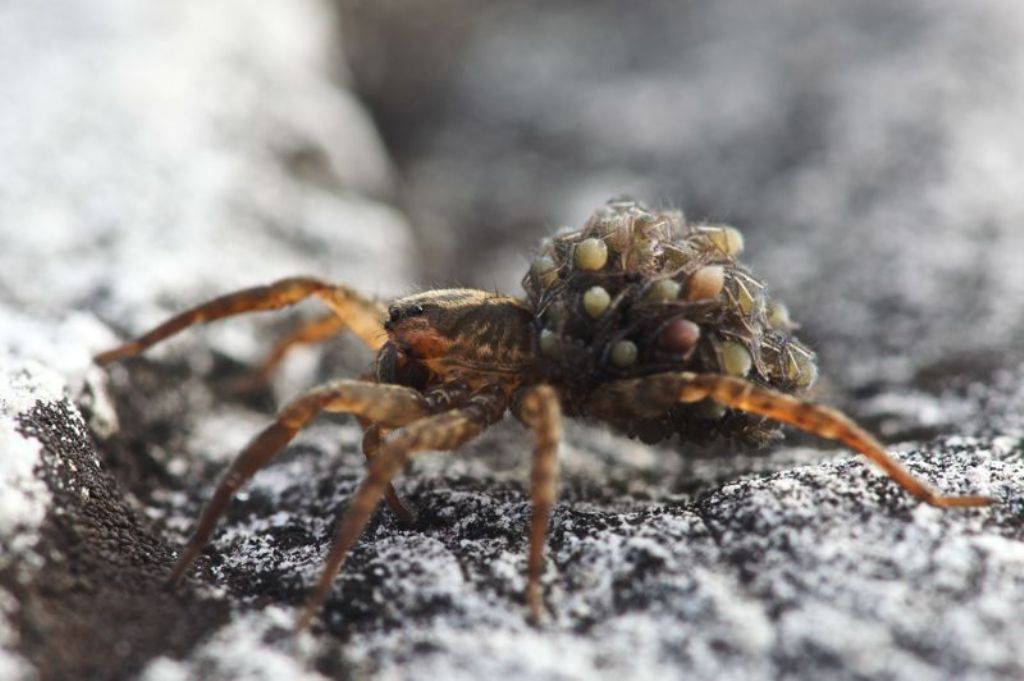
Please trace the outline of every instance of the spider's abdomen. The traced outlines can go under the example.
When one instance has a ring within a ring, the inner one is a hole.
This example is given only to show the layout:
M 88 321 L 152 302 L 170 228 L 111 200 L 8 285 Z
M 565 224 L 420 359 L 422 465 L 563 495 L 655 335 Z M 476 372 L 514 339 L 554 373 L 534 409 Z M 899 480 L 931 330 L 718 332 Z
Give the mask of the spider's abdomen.
M 580 230 L 563 232 L 546 241 L 523 282 L 534 313 L 539 349 L 538 365 L 544 375 L 566 393 L 568 404 L 585 405 L 590 395 L 608 381 L 670 371 L 716 372 L 737 376 L 788 393 L 804 392 L 814 381 L 817 374 L 814 354 L 794 337 L 785 307 L 769 300 L 764 284 L 735 259 L 743 245 L 741 233 L 731 227 L 687 224 L 679 212 L 649 210 L 632 200 L 615 200 L 598 210 Z M 674 405 L 663 412 L 640 417 L 626 404 L 621 419 L 604 413 L 599 416 L 650 442 L 675 434 L 699 442 L 723 435 L 760 443 L 774 436 L 777 428 L 755 417 L 726 411 L 712 404 Z

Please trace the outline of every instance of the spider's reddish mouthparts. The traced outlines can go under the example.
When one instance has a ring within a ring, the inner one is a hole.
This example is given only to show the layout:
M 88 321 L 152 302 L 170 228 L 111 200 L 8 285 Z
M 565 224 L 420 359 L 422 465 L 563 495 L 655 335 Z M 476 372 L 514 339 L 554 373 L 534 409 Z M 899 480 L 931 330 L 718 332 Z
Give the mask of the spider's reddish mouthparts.
M 402 360 L 405 356 L 418 359 L 427 359 L 445 356 L 448 352 L 451 342 L 443 337 L 434 328 L 422 327 L 399 331 L 396 335 L 399 347 L 404 348 L 405 352 L 400 351 Z

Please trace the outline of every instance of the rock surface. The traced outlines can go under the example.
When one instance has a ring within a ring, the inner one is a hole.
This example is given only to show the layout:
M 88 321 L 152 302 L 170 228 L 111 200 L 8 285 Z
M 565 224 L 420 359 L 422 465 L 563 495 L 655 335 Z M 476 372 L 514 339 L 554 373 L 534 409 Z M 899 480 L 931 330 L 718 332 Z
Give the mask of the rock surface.
M 1015 3 L 983 3 L 946 17 L 913 2 L 897 14 L 882 2 L 809 12 L 810 2 L 770 3 L 746 16 L 730 1 L 702 11 L 651 2 L 611 31 L 599 5 L 592 15 L 568 3 L 541 33 L 529 12 L 509 7 L 461 27 L 448 46 L 464 65 L 450 111 L 470 110 L 541 140 L 540 165 L 568 146 L 563 166 L 540 173 L 527 154 L 476 158 L 508 129 L 466 129 L 460 158 L 450 156 L 459 117 L 436 111 L 421 122 L 439 142 L 415 153 L 398 144 L 418 224 L 430 225 L 444 206 L 461 239 L 469 223 L 488 238 L 474 258 L 446 259 L 446 248 L 418 250 L 403 216 L 379 202 L 393 195 L 390 166 L 358 104 L 336 81 L 334 15 L 320 2 L 180 2 L 170 7 L 103 0 L 87 12 L 17 1 L 0 9 L 0 78 L 13 97 L 0 104 L 0 626 L 0 678 L 279 679 L 361 678 L 1014 679 L 1024 675 L 1018 636 L 1024 625 L 1024 362 L 1019 273 L 1005 265 L 1022 255 L 1016 131 L 998 122 L 1017 120 L 1022 23 Z M 424 455 L 399 485 L 420 516 L 412 528 L 381 512 L 353 554 L 312 632 L 292 638 L 289 626 L 320 566 L 336 515 L 363 473 L 359 428 L 347 420 L 322 419 L 240 493 L 193 576 L 176 592 L 161 585 L 218 473 L 282 400 L 328 376 L 359 374 L 370 358 L 353 341 L 295 354 L 267 390 L 239 397 L 232 383 L 307 311 L 235 321 L 184 335 L 141 358 L 98 371 L 90 356 L 194 301 L 296 272 L 338 279 L 383 296 L 410 289 L 422 270 L 479 280 L 484 267 L 515 263 L 515 224 L 531 237 L 552 220 L 579 221 L 594 202 L 622 189 L 675 198 L 693 211 L 749 223 L 749 254 L 762 275 L 783 290 L 823 352 L 828 395 L 893 442 L 893 451 L 921 476 L 949 493 L 984 493 L 1001 501 L 990 509 L 950 512 L 923 507 L 858 459 L 798 437 L 766 458 L 640 445 L 586 424 L 568 424 L 544 585 L 551 618 L 540 630 L 526 625 L 523 602 L 529 442 L 520 428 L 505 423 L 456 455 Z M 550 137 L 569 111 L 585 111 L 590 124 Z M 506 74 L 518 67 L 543 72 L 546 89 Z M 423 167 L 433 168 L 433 204 L 424 208 Z M 645 58 L 630 67 L 621 46 L 643 44 Z M 474 185 L 453 191 L 472 162 L 481 172 Z M 469 193 L 483 213 L 467 213 L 459 197 Z M 980 25 L 990 37 L 979 46 L 968 30 Z M 778 52 L 795 35 L 801 48 Z M 393 15 L 382 26 L 408 29 Z

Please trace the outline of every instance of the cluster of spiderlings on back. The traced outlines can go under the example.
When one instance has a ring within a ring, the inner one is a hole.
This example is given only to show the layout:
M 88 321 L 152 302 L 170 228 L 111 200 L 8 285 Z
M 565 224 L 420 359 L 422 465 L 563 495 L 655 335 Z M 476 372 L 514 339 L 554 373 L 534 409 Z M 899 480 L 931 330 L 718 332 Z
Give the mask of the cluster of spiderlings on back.
M 566 403 L 582 400 L 603 381 L 670 371 L 714 372 L 739 377 L 791 394 L 804 392 L 818 377 L 814 353 L 792 336 L 793 325 L 785 306 L 768 298 L 764 285 L 736 260 L 744 245 L 740 231 L 728 226 L 687 224 L 680 212 L 649 210 L 633 200 L 613 200 L 594 213 L 581 230 L 563 230 L 544 242 L 523 283 L 533 309 L 538 330 L 539 364 L 544 374 L 568 392 Z M 778 426 L 759 418 L 733 412 L 710 402 L 677 406 L 660 417 L 618 424 L 644 441 L 657 441 L 674 434 L 699 442 L 723 435 L 759 445 L 777 436 Z

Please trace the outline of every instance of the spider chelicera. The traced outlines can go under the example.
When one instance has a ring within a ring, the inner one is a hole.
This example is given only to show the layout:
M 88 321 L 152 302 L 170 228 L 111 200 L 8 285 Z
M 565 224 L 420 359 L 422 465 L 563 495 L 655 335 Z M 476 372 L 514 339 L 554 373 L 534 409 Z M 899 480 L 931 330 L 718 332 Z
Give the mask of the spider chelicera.
M 337 380 L 317 387 L 287 403 L 272 422 L 247 445 L 224 474 L 170 576 L 178 582 L 207 543 L 233 494 L 323 411 L 352 413 L 363 423 L 368 472 L 341 518 L 322 574 L 296 626 L 305 628 L 331 590 L 332 581 L 382 498 L 401 519 L 414 517 L 393 489 L 392 480 L 419 450 L 451 450 L 474 438 L 509 412 L 533 431 L 535 442 L 531 479 L 532 515 L 529 531 L 527 604 L 535 622 L 543 612 L 540 581 L 547 528 L 557 492 L 557 453 L 563 415 L 601 420 L 648 443 L 668 438 L 703 442 L 720 437 L 758 445 L 779 436 L 779 422 L 840 442 L 871 459 L 910 494 L 933 506 L 983 506 L 992 502 L 985 496 L 941 496 L 891 458 L 875 438 L 837 411 L 800 398 L 817 377 L 814 354 L 791 334 L 794 327 L 784 306 L 768 299 L 764 285 L 736 260 L 744 240 L 732 227 L 688 224 L 678 212 L 650 210 L 631 200 L 613 200 L 598 210 L 580 230 L 563 230 L 545 242 L 524 280 L 525 299 L 466 289 L 433 290 L 398 299 L 389 305 L 363 297 L 350 288 L 310 278 L 292 278 L 222 296 L 176 316 L 133 341 L 95 357 L 99 365 L 129 357 L 190 326 L 248 312 L 283 308 L 315 296 L 331 307 L 331 314 L 307 325 L 277 344 L 257 374 L 265 378 L 294 345 L 321 341 L 347 329 L 376 351 L 375 371 L 365 380 Z

